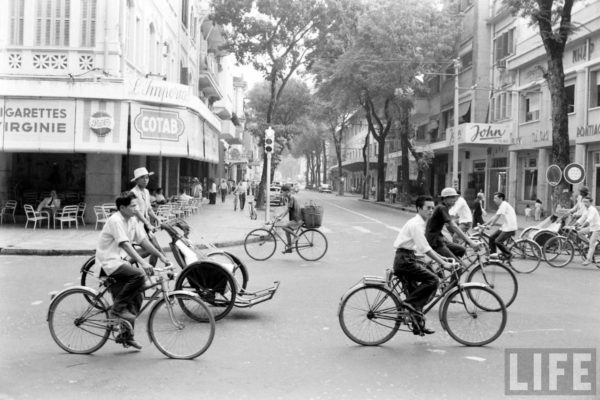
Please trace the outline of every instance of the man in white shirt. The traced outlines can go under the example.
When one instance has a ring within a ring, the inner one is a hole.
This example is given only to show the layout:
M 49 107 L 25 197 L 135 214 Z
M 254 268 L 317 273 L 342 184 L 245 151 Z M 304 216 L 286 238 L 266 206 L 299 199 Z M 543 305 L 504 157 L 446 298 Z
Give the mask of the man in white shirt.
M 515 234 L 518 228 L 516 214 L 514 208 L 509 203 L 505 201 L 505 194 L 501 192 L 495 193 L 493 198 L 494 202 L 498 207 L 496 214 L 486 223 L 483 225 L 486 229 L 501 219 L 502 224 L 500 229 L 490 235 L 489 243 L 490 253 L 490 257 L 497 257 L 496 248 L 500 250 L 506 258 L 510 258 L 511 254 L 504 244 L 507 240 Z
M 579 189 L 579 194 L 577 197 L 575 206 L 573 208 L 569 209 L 569 213 L 573 214 L 574 217 L 580 217 L 585 213 L 586 209 L 584 204 L 583 203 L 583 198 L 587 196 L 589 196 L 589 189 L 584 186 Z
M 178 200 L 184 202 L 189 202 L 193 197 L 186 194 L 184 189 L 180 189 L 179 193 Z
M 458 197 L 455 203 L 449 211 L 450 215 L 458 219 L 458 227 L 462 232 L 467 233 L 472 226 L 473 216 L 471 210 L 466 201 L 462 196 L 460 191 L 458 191 Z M 457 242 L 461 239 L 456 232 L 455 234 L 454 232 L 453 237 L 454 242 Z
M 404 302 L 406 307 L 418 314 L 437 289 L 439 282 L 437 275 L 428 269 L 417 259 L 417 255 L 426 255 L 444 267 L 450 268 L 451 264 L 431 248 L 425 235 L 426 222 L 431 216 L 435 207 L 433 200 L 430 196 L 419 196 L 416 201 L 417 214 L 402 227 L 394 243 L 396 250 L 394 261 L 394 274 L 407 280 L 411 287 Z M 413 327 L 413 333 L 417 335 L 434 333 L 434 331 L 425 328 L 424 323 L 419 327 Z
M 103 227 L 96 250 L 96 264 L 100 266 L 103 272 L 116 281 L 110 287 L 113 298 L 113 305 L 111 309 L 111 316 L 124 319 L 133 324 L 142 304 L 141 292 L 143 288 L 147 272 L 152 272 L 152 266 L 145 261 L 132 246 L 133 241 L 139 244 L 148 252 L 162 260 L 166 265 L 170 261 L 150 243 L 141 225 L 135 218 L 135 213 L 137 206 L 136 196 L 130 191 L 116 198 L 116 206 L 118 211 L 109 218 Z M 141 349 L 140 345 L 135 341 L 132 333 L 119 340 L 125 345 Z M 133 267 L 126 259 L 127 255 L 143 269 Z
M 585 209 L 582 216 L 577 221 L 575 226 L 583 228 L 579 232 L 580 235 L 586 235 L 591 232 L 591 236 L 589 240 L 589 250 L 586 259 L 583 263 L 583 265 L 587 265 L 592 262 L 598 240 L 600 237 L 600 215 L 596 207 L 592 205 L 592 199 L 588 195 L 582 198 L 582 203 Z
M 161 249 L 160 245 L 154 236 L 154 226 L 152 225 L 152 221 L 158 221 L 158 218 L 152 208 L 149 192 L 147 188 L 150 178 L 154 173 L 149 171 L 144 167 L 134 169 L 134 177 L 131 181 L 137 183 L 130 191 L 135 194 L 137 201 L 137 210 L 135 211 L 135 215 L 140 222 L 142 223 L 150 241 L 154 247 L 160 250 Z M 150 265 L 156 265 L 157 259 L 153 256 L 150 257 Z

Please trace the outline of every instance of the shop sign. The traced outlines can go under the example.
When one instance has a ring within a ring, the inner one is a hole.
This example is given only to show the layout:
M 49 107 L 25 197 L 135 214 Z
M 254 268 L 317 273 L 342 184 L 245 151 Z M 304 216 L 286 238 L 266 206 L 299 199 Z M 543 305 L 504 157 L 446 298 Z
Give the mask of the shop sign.
M 89 126 L 92 132 L 93 132 L 100 137 L 104 137 L 110 133 L 114 127 L 114 120 L 112 116 L 108 113 L 104 111 L 98 111 L 91 115 L 89 122 Z
M 179 116 L 179 112 L 159 110 L 144 108 L 140 108 L 140 112 L 135 119 L 135 128 L 140 134 L 141 139 L 179 141 L 179 137 L 183 134 L 185 127 L 183 121 Z
M 600 124 L 591 124 L 587 126 L 581 126 L 577 127 L 576 134 L 577 138 L 581 137 L 596 136 L 600 135 Z
M 458 139 L 459 143 L 478 144 L 484 144 L 489 145 L 491 144 L 506 145 L 510 144 L 510 129 L 508 124 L 488 124 L 466 123 L 460 125 L 458 131 Z M 451 146 L 454 144 L 454 128 L 447 128 L 448 145 Z
M 519 145 L 528 144 L 536 144 L 551 141 L 551 134 L 549 130 L 543 130 L 539 129 L 533 131 L 526 137 L 521 136 L 513 137 L 511 140 L 511 144 Z
M 75 117 L 75 101 L 71 100 L 40 99 L 5 99 L 4 105 L 0 110 L 0 117 L 4 139 L 4 150 L 21 151 L 45 151 L 49 150 L 72 151 L 74 147 Z
M 127 148 L 129 103 L 125 102 L 93 99 L 78 99 L 76 102 L 77 115 L 75 129 L 75 151 L 85 153 L 89 152 L 100 153 L 127 154 Z
M 187 103 L 191 98 L 190 86 L 151 79 L 139 78 L 134 81 L 130 91 L 130 97 L 137 100 L 165 102 Z

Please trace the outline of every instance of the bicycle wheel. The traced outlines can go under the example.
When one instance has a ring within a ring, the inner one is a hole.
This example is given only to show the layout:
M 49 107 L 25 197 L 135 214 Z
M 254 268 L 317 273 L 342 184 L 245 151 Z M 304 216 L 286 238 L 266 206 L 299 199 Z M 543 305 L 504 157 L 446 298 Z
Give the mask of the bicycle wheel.
M 573 243 L 563 236 L 557 236 L 550 239 L 544 244 L 543 251 L 544 258 L 549 265 L 556 268 L 561 268 L 570 263 L 573 259 L 575 251 Z
M 215 320 L 207 306 L 194 295 L 186 293 L 171 293 L 168 297 L 158 300 L 152 308 L 149 315 L 147 328 L 151 339 L 160 352 L 171 358 L 178 359 L 193 359 L 204 353 L 210 346 L 213 340 L 215 331 Z M 189 315 L 189 310 L 194 310 L 195 316 L 203 315 L 201 319 Z
M 473 286 L 475 287 L 460 287 L 444 298 L 443 303 L 440 307 L 440 320 L 449 335 L 458 342 L 467 346 L 481 346 L 491 343 L 499 337 L 505 328 L 507 316 L 506 308 L 500 297 L 494 291 L 487 287 Z
M 231 310 L 234 306 L 237 292 L 235 280 L 232 275 L 221 266 L 217 264 L 209 262 L 200 262 L 191 264 L 180 273 L 175 285 L 176 290 L 187 290 L 197 294 L 202 301 L 208 306 L 214 316 L 214 320 L 219 320 L 225 317 Z M 190 310 L 190 314 L 194 316 L 194 311 Z M 202 319 L 202 314 L 197 317 Z
M 107 342 L 111 329 L 108 323 L 109 318 L 108 311 L 109 306 L 91 290 L 82 288 L 73 288 L 60 293 L 51 303 L 47 318 L 51 335 L 55 342 L 65 351 L 76 354 L 90 354 L 101 348 Z
M 530 273 L 534 271 L 539 267 L 542 257 L 541 247 L 535 242 L 529 239 L 521 239 L 514 242 L 510 249 L 512 256 L 513 254 L 512 260 L 509 264 L 514 271 L 521 273 Z
M 363 286 L 354 290 L 344 298 L 339 308 L 338 317 L 341 328 L 348 338 L 361 345 L 372 346 L 383 344 L 392 338 L 398 330 L 401 322 L 398 318 L 398 311 L 401 306 L 397 297 L 389 290 L 381 286 Z
M 486 262 L 486 263 L 475 266 L 468 274 L 466 282 L 476 282 L 485 284 L 488 286 L 498 294 L 507 308 L 513 303 L 516 298 L 518 290 L 518 282 L 514 273 L 506 266 L 498 262 Z
M 316 261 L 322 258 L 326 253 L 328 246 L 327 239 L 323 233 L 315 229 L 307 229 L 300 233 L 296 242 L 296 250 L 300 257 L 308 261 Z
M 246 267 L 242 261 L 236 256 L 229 252 L 220 250 L 208 253 L 207 256 L 209 259 L 225 265 L 227 266 L 231 266 L 233 271 L 232 273 L 236 281 L 237 286 L 238 290 L 247 288 L 247 284 L 249 279 L 249 275 Z
M 258 261 L 262 261 L 271 257 L 275 252 L 277 244 L 275 236 L 268 230 L 260 228 L 252 231 L 248 234 L 244 240 L 244 248 L 249 257 Z

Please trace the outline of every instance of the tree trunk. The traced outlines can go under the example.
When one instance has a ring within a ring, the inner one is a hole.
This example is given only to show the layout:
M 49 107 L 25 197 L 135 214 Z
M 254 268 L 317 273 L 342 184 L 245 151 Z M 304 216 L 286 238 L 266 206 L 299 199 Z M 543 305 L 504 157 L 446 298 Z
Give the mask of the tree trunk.
M 322 149 L 323 163 L 322 161 L 323 169 L 323 182 L 325 183 L 328 181 L 327 176 L 327 158 L 326 147 L 326 143 L 323 139 L 322 144 Z
M 384 136 L 380 135 L 380 139 L 378 141 L 378 149 L 377 160 L 378 158 L 377 167 L 377 183 L 378 181 L 376 199 L 381 202 L 385 202 L 385 171 L 386 173 L 385 164 L 385 140 Z
M 362 151 L 363 157 L 363 175 L 364 179 L 363 186 L 363 199 L 369 199 L 370 189 L 369 172 L 370 168 L 369 161 L 369 156 L 368 152 L 369 144 L 370 133 L 367 133 L 363 147 Z
M 401 186 L 400 195 L 401 201 L 405 204 L 410 204 L 410 177 L 409 154 L 409 145 L 410 122 L 409 118 L 410 112 L 405 106 L 400 107 L 400 130 L 401 152 Z

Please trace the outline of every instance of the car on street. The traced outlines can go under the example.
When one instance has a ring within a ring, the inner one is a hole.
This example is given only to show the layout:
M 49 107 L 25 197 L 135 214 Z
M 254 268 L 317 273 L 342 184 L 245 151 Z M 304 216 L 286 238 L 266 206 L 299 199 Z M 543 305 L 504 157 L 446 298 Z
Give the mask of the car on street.
M 281 191 L 281 187 L 279 186 L 271 186 L 270 189 L 270 204 L 279 206 L 283 204 L 284 202 L 283 197 Z
M 319 187 L 319 192 L 324 193 L 331 193 L 332 191 L 332 187 L 330 184 L 326 184 L 322 183 Z

